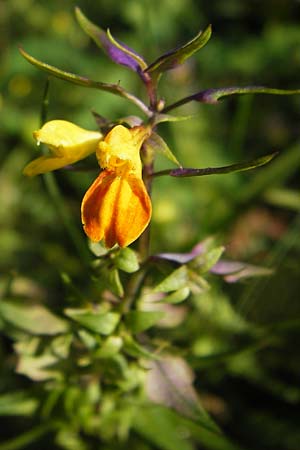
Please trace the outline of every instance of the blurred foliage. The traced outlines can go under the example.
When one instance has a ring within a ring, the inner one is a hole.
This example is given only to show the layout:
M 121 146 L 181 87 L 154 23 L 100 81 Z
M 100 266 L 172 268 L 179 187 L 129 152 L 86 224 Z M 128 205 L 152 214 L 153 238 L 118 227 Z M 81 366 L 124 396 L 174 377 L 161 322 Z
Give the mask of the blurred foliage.
M 162 319 L 149 333 L 159 349 L 172 342 L 174 359 L 164 361 L 166 372 L 185 374 L 172 381 L 176 393 L 183 389 L 194 414 L 186 414 L 181 397 L 170 400 L 173 410 L 157 405 L 132 402 L 128 393 L 139 391 L 146 367 L 136 367 L 123 357 L 120 348 L 133 360 L 149 357 L 143 343 L 124 335 L 122 342 L 112 334 L 119 320 L 118 314 L 102 307 L 95 311 L 85 310 L 85 299 L 99 299 L 100 285 L 90 282 L 88 270 L 77 252 L 85 245 L 79 214 L 80 202 L 95 173 L 60 171 L 54 174 L 65 201 L 65 212 L 75 224 L 81 244 L 74 246 L 45 178 L 25 179 L 22 174 L 23 166 L 37 154 L 31 131 L 38 128 L 46 76 L 24 60 L 18 52 L 18 44 L 31 54 L 60 68 L 106 82 L 119 83 L 132 92 L 142 95 L 138 81 L 130 72 L 108 61 L 80 29 L 74 18 L 74 7 L 79 6 L 87 16 L 151 61 L 167 50 L 185 42 L 211 22 L 214 33 L 208 45 L 189 62 L 168 74 L 161 82 L 161 92 L 172 101 L 206 88 L 256 84 L 280 88 L 299 88 L 300 54 L 300 3 L 293 0 L 206 2 L 202 0 L 112 0 L 86 1 L 5 0 L 0 3 L 1 55 L 0 80 L 0 159 L 1 163 L 0 254 L 1 277 L 0 282 L 1 373 L 0 380 L 1 449 L 119 449 L 225 449 L 298 450 L 300 439 L 299 423 L 300 403 L 299 371 L 300 317 L 299 289 L 300 267 L 299 165 L 300 161 L 299 121 L 300 97 L 242 96 L 224 100 L 217 105 L 186 104 L 178 113 L 196 114 L 192 120 L 161 125 L 161 134 L 184 167 L 218 166 L 251 159 L 276 150 L 281 153 L 270 165 L 248 173 L 185 179 L 160 177 L 155 180 L 153 193 L 154 215 L 151 227 L 151 252 L 187 252 L 198 242 L 211 235 L 226 246 L 226 257 L 272 268 L 272 275 L 230 285 L 209 274 L 210 290 L 197 279 L 199 291 L 182 304 L 187 292 L 181 292 L 166 303 L 166 318 L 153 314 L 141 321 L 141 316 L 129 316 L 127 322 L 135 334 Z M 88 128 L 96 126 L 91 110 L 111 119 L 137 113 L 124 99 L 50 79 L 48 119 L 66 119 Z M 127 273 L 135 270 L 136 262 L 132 255 L 118 256 L 117 268 L 123 271 L 120 280 L 116 272 L 108 272 L 109 281 L 117 292 Z M 98 382 L 89 375 L 90 365 L 95 365 L 107 387 L 115 385 L 117 371 L 121 371 L 120 398 L 108 389 L 103 393 Z M 156 359 L 149 363 L 157 376 L 148 387 L 150 399 L 157 400 L 153 385 L 164 385 Z M 152 278 L 157 284 L 169 276 L 174 267 L 167 261 Z M 158 157 L 157 170 L 170 167 L 170 162 Z M 96 413 L 101 404 L 101 421 Z M 143 293 L 148 299 L 156 293 Z M 219 427 L 227 438 L 215 431 Z

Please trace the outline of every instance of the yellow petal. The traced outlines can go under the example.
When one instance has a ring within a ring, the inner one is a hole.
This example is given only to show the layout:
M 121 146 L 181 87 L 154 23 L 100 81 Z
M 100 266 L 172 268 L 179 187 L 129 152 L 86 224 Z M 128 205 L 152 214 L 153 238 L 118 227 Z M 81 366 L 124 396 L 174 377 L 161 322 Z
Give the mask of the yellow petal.
M 46 156 L 42 156 L 34 160 L 25 166 L 23 170 L 23 174 L 30 177 L 33 176 L 51 171 L 61 168 L 75 161 L 68 160 L 70 159 L 63 157 L 55 157 L 48 155 Z
M 55 120 L 45 123 L 40 130 L 34 132 L 33 134 L 38 143 L 46 144 L 56 156 L 63 156 L 72 158 L 74 162 L 87 156 L 91 153 L 95 152 L 98 144 L 102 137 L 100 132 L 86 130 L 70 122 L 62 120 Z
M 115 172 L 104 170 L 94 182 L 85 195 L 82 202 L 82 222 L 84 226 L 84 230 L 91 240 L 95 241 L 104 240 L 106 246 L 110 248 L 117 243 L 120 247 L 125 247 L 129 245 L 139 237 L 147 226 L 150 220 L 152 211 L 151 202 L 142 179 L 138 178 L 131 174 L 122 177 L 118 176 Z
M 120 175 L 125 167 L 127 171 L 129 170 L 138 177 L 141 177 L 142 166 L 140 156 L 140 148 L 143 142 L 150 134 L 150 129 L 144 126 L 140 126 L 129 129 L 121 125 L 117 125 L 105 136 L 104 140 L 100 142 L 96 154 L 101 167 L 112 171 L 117 170 Z M 127 162 L 126 167 L 122 163 Z
M 53 154 L 40 157 L 30 163 L 24 168 L 23 173 L 28 176 L 32 176 L 61 168 L 69 164 L 72 164 L 86 157 L 90 154 L 96 151 L 99 142 L 102 138 L 102 134 L 98 132 L 86 130 L 79 127 L 73 123 L 61 120 L 55 120 L 45 123 L 41 129 L 32 133 L 39 144 L 42 143 L 48 146 Z

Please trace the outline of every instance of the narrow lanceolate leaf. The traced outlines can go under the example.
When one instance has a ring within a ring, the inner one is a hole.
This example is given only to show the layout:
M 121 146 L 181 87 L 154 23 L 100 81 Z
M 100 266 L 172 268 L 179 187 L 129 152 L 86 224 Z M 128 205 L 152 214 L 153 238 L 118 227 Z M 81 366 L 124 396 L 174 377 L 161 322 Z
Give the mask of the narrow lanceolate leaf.
M 170 149 L 166 143 L 157 133 L 153 132 L 149 138 L 144 142 L 144 145 L 149 148 L 156 153 L 159 153 L 163 155 L 176 165 L 180 167 L 182 167 L 176 157 Z
M 183 63 L 183 62 L 206 44 L 210 38 L 212 30 L 210 24 L 204 31 L 200 31 L 194 38 L 182 46 L 174 50 L 169 51 L 161 56 L 148 66 L 145 71 L 149 73 L 154 73 L 158 74 L 169 70 L 174 68 Z
M 214 88 L 204 90 L 183 98 L 172 104 L 167 106 L 163 109 L 163 113 L 165 113 L 181 106 L 192 101 L 195 101 L 208 104 L 217 104 L 219 100 L 232 95 L 258 94 L 281 95 L 293 95 L 300 94 L 300 89 L 289 90 L 283 89 L 270 88 L 262 86 L 248 86 L 244 87 L 236 87 Z
M 41 61 L 28 54 L 24 49 L 20 48 L 19 49 L 20 52 L 25 59 L 32 64 L 45 72 L 55 77 L 83 87 L 93 88 L 109 92 L 119 96 L 127 99 L 133 103 L 141 109 L 146 115 L 150 116 L 151 114 L 149 110 L 145 104 L 140 100 L 136 97 L 125 90 L 118 84 L 105 83 L 93 80 L 79 75 L 64 71 Z
M 109 31 L 107 33 L 88 19 L 82 12 L 78 7 L 75 10 L 76 16 L 79 23 L 83 30 L 93 39 L 97 46 L 104 50 L 111 60 L 118 64 L 123 65 L 135 71 L 144 70 L 147 66 L 147 65 L 141 56 L 124 44 L 115 40 L 112 36 Z
M 277 156 L 278 152 L 273 153 L 244 163 L 239 163 L 227 166 L 211 168 L 182 168 L 170 170 L 165 170 L 158 172 L 154 173 L 153 176 L 157 176 L 168 175 L 176 177 L 185 177 L 200 176 L 231 173 L 244 171 L 253 169 L 264 165 L 268 163 L 276 156 Z
M 193 99 L 200 102 L 213 104 L 218 103 L 219 99 L 229 96 L 233 95 L 252 94 L 260 94 L 283 95 L 291 95 L 300 94 L 300 89 L 290 90 L 271 88 L 266 87 L 262 86 L 250 86 L 246 87 L 238 87 L 218 88 L 201 91 L 193 95 Z

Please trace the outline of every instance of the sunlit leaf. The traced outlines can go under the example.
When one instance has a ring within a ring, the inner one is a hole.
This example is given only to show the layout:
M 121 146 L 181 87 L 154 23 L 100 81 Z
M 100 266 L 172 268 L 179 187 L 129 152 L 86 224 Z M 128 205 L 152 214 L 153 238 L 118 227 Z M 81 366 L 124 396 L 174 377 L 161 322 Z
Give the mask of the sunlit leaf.
M 174 68 L 183 63 L 187 58 L 191 57 L 194 53 L 202 48 L 208 41 L 211 35 L 212 30 L 210 24 L 204 31 L 200 31 L 194 38 L 182 46 L 174 50 L 169 51 L 161 56 L 147 67 L 145 71 L 152 74 L 158 74 Z
M 0 305 L 0 316 L 8 323 L 15 327 L 34 335 L 53 335 L 65 332 L 68 328 L 68 324 L 63 320 L 56 316 L 42 305 L 29 303 L 24 300 L 20 301 L 10 299 L 8 300 L 1 300 Z

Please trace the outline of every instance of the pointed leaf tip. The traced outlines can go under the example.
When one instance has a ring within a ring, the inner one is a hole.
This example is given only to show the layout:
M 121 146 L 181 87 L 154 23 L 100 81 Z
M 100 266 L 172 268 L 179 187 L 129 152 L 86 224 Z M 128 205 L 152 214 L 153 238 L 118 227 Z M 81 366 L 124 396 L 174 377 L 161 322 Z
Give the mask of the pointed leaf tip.
M 197 51 L 201 49 L 207 43 L 211 36 L 212 29 L 210 24 L 204 31 L 200 31 L 195 37 L 182 46 L 174 50 L 172 50 L 162 55 L 158 58 L 145 69 L 145 72 L 151 73 L 157 75 L 161 73 L 172 69 L 185 62 L 185 60 L 193 55 Z
M 147 66 L 143 58 L 126 45 L 114 39 L 108 28 L 107 33 L 99 26 L 90 21 L 77 6 L 75 9 L 75 14 L 79 24 L 83 30 L 96 44 L 100 48 L 107 54 L 110 59 L 116 63 L 127 67 L 136 72 L 142 72 Z

